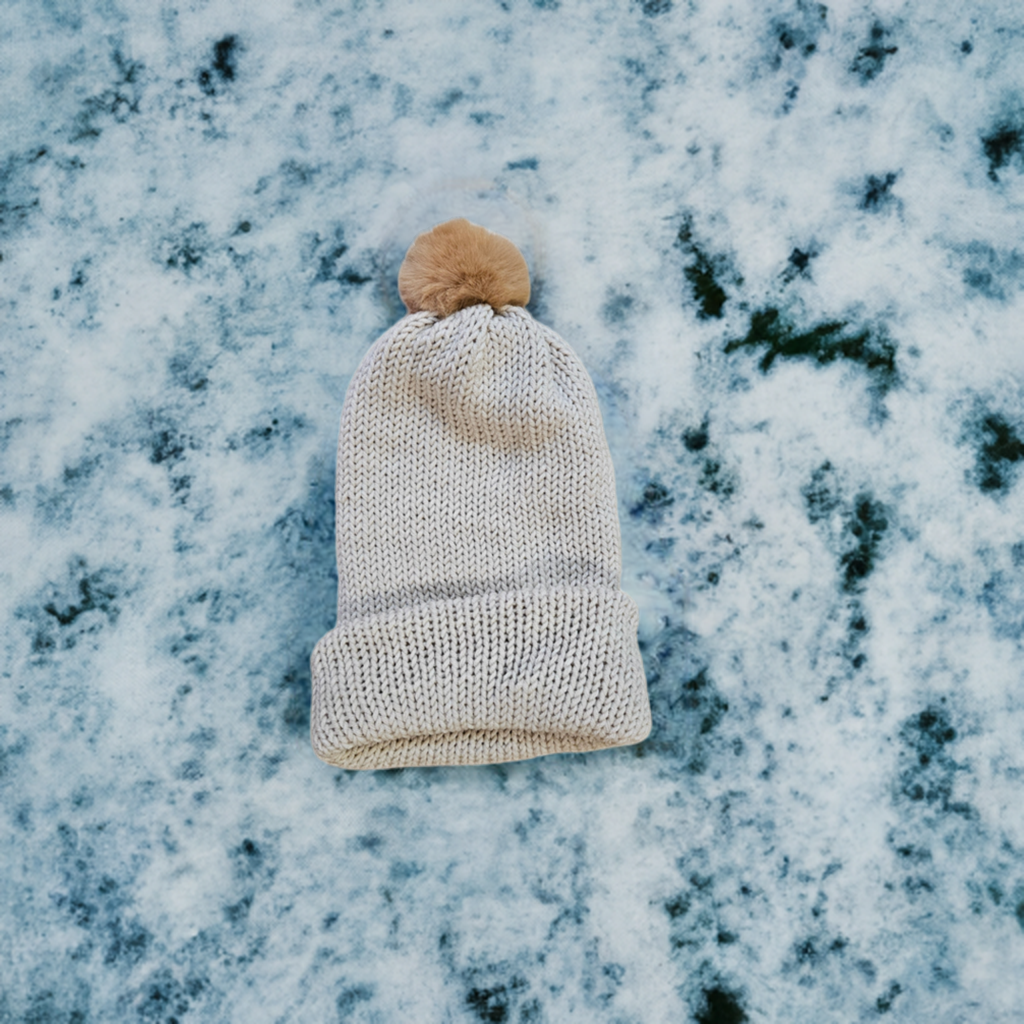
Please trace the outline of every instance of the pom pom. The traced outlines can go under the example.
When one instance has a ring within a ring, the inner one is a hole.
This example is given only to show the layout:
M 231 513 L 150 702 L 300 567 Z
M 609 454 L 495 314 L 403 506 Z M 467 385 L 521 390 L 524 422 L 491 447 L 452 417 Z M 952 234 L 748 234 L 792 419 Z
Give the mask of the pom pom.
M 530 296 L 529 272 L 524 257 L 510 240 L 460 218 L 439 225 L 417 237 L 406 255 L 399 272 L 399 293 L 409 313 L 428 311 L 442 318 L 469 306 L 486 303 L 496 310 L 508 305 L 525 306 Z

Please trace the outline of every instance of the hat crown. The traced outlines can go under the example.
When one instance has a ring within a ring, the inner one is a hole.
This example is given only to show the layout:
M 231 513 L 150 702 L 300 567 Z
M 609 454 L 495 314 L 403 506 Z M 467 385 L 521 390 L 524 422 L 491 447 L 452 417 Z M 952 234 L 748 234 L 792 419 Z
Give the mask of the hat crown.
M 415 389 L 434 414 L 455 434 L 465 440 L 489 444 L 503 450 L 534 450 L 565 429 L 572 411 L 571 385 L 551 333 L 535 321 L 525 309 L 510 307 L 498 314 L 488 305 L 476 305 L 444 318 L 420 333 L 411 354 L 410 373 L 415 382 Z
M 487 306 L 470 308 L 439 321 L 427 313 L 409 314 L 376 343 L 348 387 L 339 438 L 336 503 L 340 620 L 422 601 L 501 590 L 568 584 L 618 588 L 621 569 L 614 474 L 594 389 L 581 363 L 561 339 L 522 310 L 497 316 Z

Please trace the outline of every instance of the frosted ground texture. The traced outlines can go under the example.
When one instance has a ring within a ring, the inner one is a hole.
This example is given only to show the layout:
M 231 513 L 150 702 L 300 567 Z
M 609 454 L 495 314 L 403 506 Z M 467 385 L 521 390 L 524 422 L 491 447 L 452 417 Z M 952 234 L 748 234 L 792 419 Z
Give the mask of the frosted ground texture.
M 484 0 L 459 3 L 8 0 L 0 12 L 0 965 L 0 1020 L 31 1024 L 130 1021 L 474 1022 L 1020 1022 L 1024 986 L 1024 9 L 1009 0 L 884 3 Z M 655 728 L 641 747 L 492 767 L 352 773 L 321 765 L 308 745 L 309 653 L 334 616 L 332 465 L 345 384 L 371 342 L 400 315 L 393 273 L 416 231 L 463 212 L 516 238 L 534 270 L 533 313 L 569 340 L 595 377 L 618 475 L 626 589 L 637 601 Z

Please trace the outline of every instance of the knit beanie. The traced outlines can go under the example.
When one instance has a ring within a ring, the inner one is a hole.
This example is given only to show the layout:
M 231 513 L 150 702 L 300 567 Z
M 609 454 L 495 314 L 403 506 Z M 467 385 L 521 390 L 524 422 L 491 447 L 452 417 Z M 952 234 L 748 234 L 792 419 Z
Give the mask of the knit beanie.
M 337 625 L 318 642 L 312 655 L 311 741 L 318 757 L 335 766 L 354 769 L 495 763 L 637 743 L 650 733 L 651 715 L 637 638 L 638 608 L 621 589 L 621 553 L 613 468 L 594 387 L 583 365 L 564 341 L 525 310 L 530 288 L 526 262 L 512 242 L 460 218 L 418 236 L 402 264 L 398 288 L 409 313 L 375 342 L 350 381 L 342 411 L 336 476 Z

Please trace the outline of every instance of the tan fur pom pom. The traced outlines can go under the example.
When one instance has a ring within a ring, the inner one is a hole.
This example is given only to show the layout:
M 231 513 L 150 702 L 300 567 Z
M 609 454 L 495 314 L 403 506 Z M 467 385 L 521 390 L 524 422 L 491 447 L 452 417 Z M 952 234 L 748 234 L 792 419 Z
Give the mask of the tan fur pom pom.
M 443 223 L 416 237 L 400 268 L 398 281 L 399 293 L 409 312 L 429 311 L 442 318 L 469 306 L 486 303 L 497 309 L 508 305 L 526 306 L 530 295 L 529 271 L 524 258 L 511 241 L 463 218 Z

